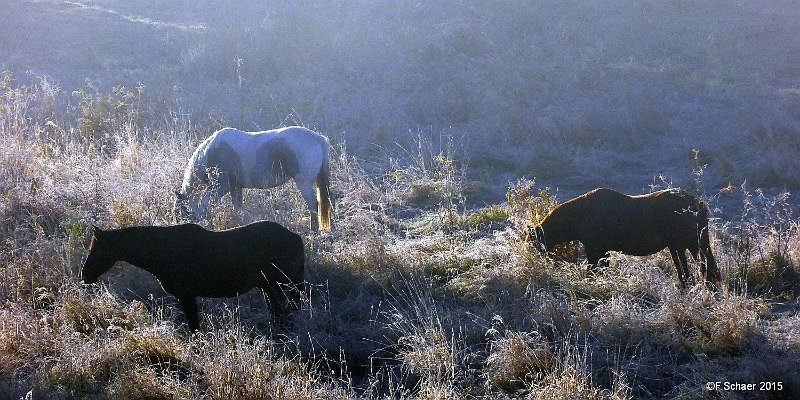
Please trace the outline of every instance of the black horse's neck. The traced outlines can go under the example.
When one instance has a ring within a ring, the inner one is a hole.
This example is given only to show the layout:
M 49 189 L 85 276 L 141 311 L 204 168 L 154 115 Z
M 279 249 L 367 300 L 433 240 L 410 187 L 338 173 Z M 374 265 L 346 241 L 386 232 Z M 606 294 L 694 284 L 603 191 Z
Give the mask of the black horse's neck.
M 154 255 L 169 254 L 169 242 L 166 237 L 153 227 L 131 227 L 121 229 L 114 231 L 113 245 L 118 256 L 119 260 L 143 269 L 158 277 L 163 261 Z

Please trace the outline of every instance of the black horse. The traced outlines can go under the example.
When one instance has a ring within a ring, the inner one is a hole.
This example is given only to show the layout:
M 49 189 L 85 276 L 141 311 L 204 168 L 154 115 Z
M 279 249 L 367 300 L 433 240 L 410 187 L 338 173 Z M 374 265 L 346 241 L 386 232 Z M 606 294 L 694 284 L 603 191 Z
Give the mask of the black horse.
M 708 206 L 681 189 L 669 189 L 643 195 L 629 196 L 607 188 L 598 188 L 561 204 L 552 210 L 539 225 L 532 228 L 528 236 L 543 244 L 548 252 L 552 252 L 556 244 L 571 241 L 580 241 L 584 245 L 588 263 L 592 266 L 602 263 L 607 266 L 606 252 L 618 251 L 626 254 L 640 256 L 651 255 L 665 248 L 669 249 L 676 267 L 679 281 L 684 287 L 689 276 L 685 251 L 689 250 L 693 258 L 701 260 L 701 276 L 720 288 L 721 277 L 710 247 L 708 228 Z
M 188 224 L 164 227 L 134 227 L 105 231 L 95 226 L 89 249 L 89 253 L 82 269 L 82 280 L 88 284 L 95 282 L 118 261 L 123 261 L 148 271 L 156 277 L 165 291 L 176 297 L 186 316 L 190 331 L 195 331 L 199 326 L 196 297 L 233 297 L 247 292 L 255 287 L 260 287 L 276 321 L 284 321 L 290 309 L 299 306 L 300 294 L 304 289 L 304 247 L 300 237 L 277 223 L 266 221 L 260 221 L 242 227 L 216 232 L 207 230 L 198 225 Z

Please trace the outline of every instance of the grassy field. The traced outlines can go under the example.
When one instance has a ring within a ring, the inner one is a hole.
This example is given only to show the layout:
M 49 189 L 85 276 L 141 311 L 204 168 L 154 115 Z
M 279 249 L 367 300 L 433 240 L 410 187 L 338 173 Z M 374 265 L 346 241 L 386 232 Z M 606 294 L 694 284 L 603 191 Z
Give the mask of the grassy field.
M 190 335 L 172 297 L 165 295 L 151 275 L 125 264 L 114 267 L 96 286 L 78 283 L 90 222 L 106 228 L 171 224 L 173 195 L 190 152 L 204 135 L 186 118 L 150 121 L 132 90 L 84 100 L 71 113 L 61 114 L 53 107 L 62 95 L 44 80 L 33 86 L 16 86 L 6 79 L 0 98 L 0 239 L 0 398 L 69 398 L 212 398 L 216 399 L 293 398 L 700 398 L 797 398 L 800 394 L 800 319 L 798 315 L 800 224 L 786 195 L 769 196 L 745 186 L 731 189 L 745 199 L 735 218 L 713 220 L 713 248 L 729 290 L 718 294 L 698 285 L 679 291 L 668 253 L 641 258 L 614 254 L 610 268 L 588 275 L 584 261 L 566 248 L 555 261 L 520 242 L 518 230 L 540 218 L 554 203 L 553 192 L 529 179 L 512 180 L 507 186 L 507 202 L 470 208 L 469 197 L 489 190 L 486 183 L 469 179 L 458 153 L 420 136 L 415 149 L 381 163 L 368 163 L 349 154 L 346 142 L 334 141 L 332 183 L 337 206 L 333 233 L 310 234 L 304 202 L 293 185 L 268 191 L 246 191 L 244 211 L 235 212 L 225 197 L 204 225 L 221 229 L 260 219 L 273 219 L 302 234 L 307 248 L 309 288 L 290 328 L 276 328 L 260 294 L 254 292 L 229 300 L 201 300 L 201 332 Z M 781 391 L 706 391 L 706 382 L 781 382 Z
M 721 2 L 705 0 L 575 2 L 560 0 L 484 2 L 446 0 L 437 2 L 346 0 L 328 1 L 6 0 L 0 22 L 0 398 L 56 399 L 513 398 L 553 399 L 596 398 L 800 398 L 800 225 L 796 195 L 800 187 L 800 4 L 795 0 Z M 187 158 L 200 141 L 223 126 L 257 131 L 295 123 L 326 134 L 332 141 L 332 190 L 337 204 L 332 233 L 311 234 L 305 203 L 293 185 L 266 191 L 245 191 L 244 210 L 234 211 L 227 196 L 202 223 L 217 230 L 269 218 L 302 235 L 306 248 L 308 289 L 290 327 L 276 327 L 259 292 L 227 300 L 201 300 L 201 331 L 190 335 L 176 303 L 149 274 L 124 263 L 113 268 L 97 285 L 81 285 L 79 276 L 91 223 L 106 228 L 172 224 L 172 206 Z M 613 253 L 610 268 L 590 274 L 578 246 L 564 247 L 553 260 L 522 242 L 519 233 L 559 202 L 602 185 L 634 194 L 678 185 L 706 200 L 712 207 L 712 247 L 729 290 L 714 293 L 697 284 L 679 291 L 669 253 L 637 258 Z M 707 390 L 707 382 L 756 383 L 756 390 Z
M 747 182 L 756 187 L 800 190 L 800 140 L 800 75 L 799 6 L 796 0 L 720 2 L 675 0 L 655 1 L 608 0 L 601 3 L 554 0 L 477 3 L 467 0 L 444 0 L 429 4 L 408 0 L 378 3 L 368 0 L 323 0 L 312 3 L 281 0 L 268 2 L 248 0 L 233 2 L 166 0 L 78 0 L 8 0 L 0 27 L 0 71 L 11 71 L 18 83 L 36 84 L 43 75 L 66 94 L 56 107 L 79 103 L 84 97 L 100 98 L 122 86 L 137 93 L 153 130 L 167 110 L 188 115 L 203 134 L 227 125 L 246 130 L 270 129 L 289 122 L 317 129 L 347 144 L 350 153 L 363 159 L 374 159 L 400 145 L 413 151 L 417 134 L 438 136 L 441 132 L 456 138 L 462 160 L 474 168 L 514 177 L 535 175 L 540 182 L 577 195 L 602 184 L 633 192 L 643 191 L 660 174 L 682 187 L 692 183 L 695 164 L 705 165 L 705 179 L 715 188 Z

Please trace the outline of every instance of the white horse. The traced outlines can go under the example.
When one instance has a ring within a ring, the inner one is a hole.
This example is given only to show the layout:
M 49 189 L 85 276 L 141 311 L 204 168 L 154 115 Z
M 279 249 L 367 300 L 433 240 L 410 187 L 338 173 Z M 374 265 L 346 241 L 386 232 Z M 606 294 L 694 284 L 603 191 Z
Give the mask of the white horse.
M 221 129 L 203 141 L 196 149 L 187 164 L 181 189 L 176 193 L 175 212 L 176 219 L 189 219 L 195 222 L 202 218 L 211 199 L 218 200 L 229 192 L 235 209 L 242 206 L 242 188 L 271 188 L 284 184 L 290 177 L 294 180 L 311 212 L 311 227 L 315 232 L 319 229 L 330 230 L 333 207 L 331 203 L 329 191 L 329 143 L 327 138 L 311 130 L 301 127 L 294 126 L 259 132 L 246 132 L 230 128 Z

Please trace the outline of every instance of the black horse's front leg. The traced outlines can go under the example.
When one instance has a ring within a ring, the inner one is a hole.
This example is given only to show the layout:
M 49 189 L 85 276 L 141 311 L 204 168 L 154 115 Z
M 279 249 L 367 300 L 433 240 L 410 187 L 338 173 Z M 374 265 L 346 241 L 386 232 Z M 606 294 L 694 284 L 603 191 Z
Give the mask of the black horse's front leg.
M 190 296 L 184 296 L 180 297 L 176 297 L 185 315 L 190 332 L 198 331 L 199 325 L 199 321 L 196 297 Z

